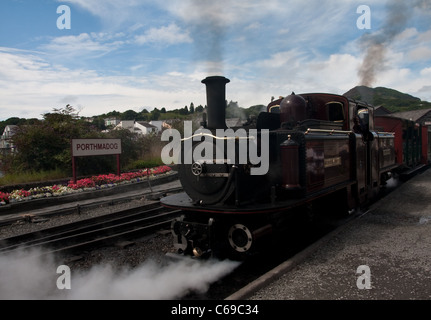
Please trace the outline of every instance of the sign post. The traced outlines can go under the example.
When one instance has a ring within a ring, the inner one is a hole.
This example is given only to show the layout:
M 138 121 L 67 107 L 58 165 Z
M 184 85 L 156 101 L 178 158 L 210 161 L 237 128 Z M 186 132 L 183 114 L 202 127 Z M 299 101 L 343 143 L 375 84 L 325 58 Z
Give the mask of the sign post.
M 121 148 L 121 139 L 72 139 L 71 145 L 72 151 L 72 160 L 73 180 L 76 185 L 76 164 L 75 157 L 82 156 L 91 156 L 112 155 L 116 155 L 117 161 L 117 175 L 120 176 L 120 155 L 122 151 Z

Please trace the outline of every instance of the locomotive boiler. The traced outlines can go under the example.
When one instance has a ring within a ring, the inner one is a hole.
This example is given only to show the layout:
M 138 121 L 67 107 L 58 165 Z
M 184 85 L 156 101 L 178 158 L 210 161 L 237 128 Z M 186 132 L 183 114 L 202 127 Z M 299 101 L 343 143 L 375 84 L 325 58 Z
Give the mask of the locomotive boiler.
M 255 123 L 233 128 L 227 128 L 225 118 L 227 77 L 213 76 L 201 81 L 206 85 L 207 99 L 207 117 L 202 124 L 202 131 L 183 138 L 178 166 L 179 178 L 185 192 L 160 199 L 163 206 L 182 209 L 183 215 L 171 223 L 175 249 L 181 254 L 199 257 L 214 256 L 221 258 L 243 259 L 258 249 L 263 240 L 280 230 L 290 214 L 312 210 L 314 214 L 324 213 L 321 204 L 332 203 L 332 209 L 344 214 L 348 214 L 375 196 L 394 170 L 400 166 L 397 161 L 394 132 L 378 132 L 374 130 L 374 109 L 370 105 L 335 94 L 319 93 L 291 94 L 270 103 L 265 111 L 260 113 Z

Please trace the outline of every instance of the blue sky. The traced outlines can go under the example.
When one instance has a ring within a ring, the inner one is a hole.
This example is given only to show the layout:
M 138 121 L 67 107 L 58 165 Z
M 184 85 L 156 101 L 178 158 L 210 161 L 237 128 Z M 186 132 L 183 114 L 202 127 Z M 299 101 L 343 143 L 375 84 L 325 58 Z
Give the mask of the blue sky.
M 197 105 L 206 103 L 205 88 L 200 81 L 209 75 L 224 75 L 232 81 L 227 85 L 227 99 L 237 101 L 241 107 L 269 103 L 272 96 L 278 97 L 295 92 L 330 92 L 340 94 L 366 81 L 357 74 L 369 50 L 379 40 L 379 53 L 374 52 L 368 65 L 374 64 L 374 75 L 365 82 L 372 87 L 387 86 L 431 102 L 431 0 L 400 1 L 304 0 L 167 0 L 161 1 L 143 0 L 1 0 L 0 5 L 0 121 L 10 117 L 41 118 L 43 114 L 71 103 L 84 117 L 116 111 L 162 108 L 171 109 L 182 108 L 192 102 Z M 370 7 L 371 29 L 358 29 L 357 22 L 364 12 L 356 13 L 360 4 Z M 71 29 L 58 29 L 57 22 L 64 12 L 57 13 L 57 8 L 65 4 L 70 10 Z

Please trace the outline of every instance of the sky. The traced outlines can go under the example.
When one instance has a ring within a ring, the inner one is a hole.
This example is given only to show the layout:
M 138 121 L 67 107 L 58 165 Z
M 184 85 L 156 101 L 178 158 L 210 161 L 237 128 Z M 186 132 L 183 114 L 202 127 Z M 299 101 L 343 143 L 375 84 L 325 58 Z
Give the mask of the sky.
M 226 100 L 234 101 L 244 108 L 260 104 L 268 105 L 272 97 L 286 96 L 292 92 L 326 92 L 342 94 L 357 85 L 389 87 L 431 102 L 431 0 L 391 1 L 373 0 L 181 0 L 1 0 L 0 5 L 0 121 L 13 117 L 42 119 L 43 115 L 70 104 L 83 116 L 89 117 L 113 111 L 167 109 L 183 108 L 193 102 L 195 106 L 206 104 L 205 86 L 200 81 L 208 76 L 219 75 L 227 77 L 230 81 L 226 88 Z

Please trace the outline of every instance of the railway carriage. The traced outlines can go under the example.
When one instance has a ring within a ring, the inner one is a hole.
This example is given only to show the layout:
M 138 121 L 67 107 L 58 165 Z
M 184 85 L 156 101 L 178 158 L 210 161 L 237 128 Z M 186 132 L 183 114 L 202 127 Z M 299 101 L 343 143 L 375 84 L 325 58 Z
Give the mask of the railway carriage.
M 430 159 L 430 142 L 429 140 L 430 134 L 428 126 L 421 125 L 411 120 L 391 116 L 387 115 L 388 116 L 376 116 L 375 119 L 376 126 L 379 130 L 393 132 L 395 136 L 394 143 L 395 153 L 396 155 L 397 171 L 401 173 L 415 170 L 429 163 Z

